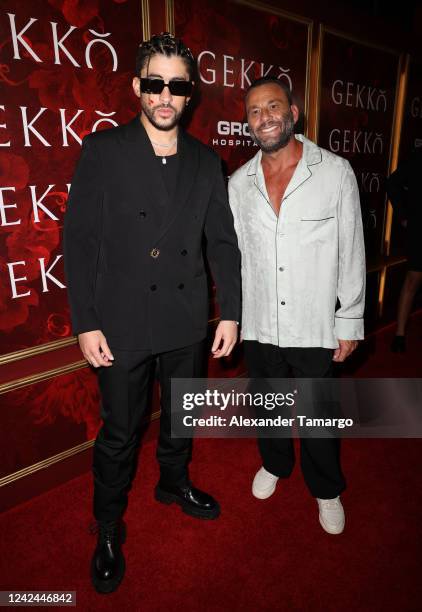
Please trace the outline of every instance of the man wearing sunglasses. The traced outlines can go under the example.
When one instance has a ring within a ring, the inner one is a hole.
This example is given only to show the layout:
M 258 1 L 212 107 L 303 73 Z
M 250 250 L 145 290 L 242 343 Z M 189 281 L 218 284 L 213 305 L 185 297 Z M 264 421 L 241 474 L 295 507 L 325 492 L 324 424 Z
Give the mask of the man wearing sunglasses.
M 218 502 L 192 485 L 188 472 L 191 449 L 191 440 L 171 437 L 171 377 L 188 378 L 202 376 L 203 346 L 208 324 L 208 285 L 203 256 L 203 244 L 206 237 L 206 252 L 216 284 L 221 317 L 211 350 L 214 359 L 230 355 L 236 341 L 240 307 L 240 255 L 219 158 L 213 151 L 183 131 L 178 124 L 192 92 L 195 61 L 189 49 L 168 33 L 153 37 L 139 47 L 133 89 L 141 104 L 141 113 L 128 124 L 86 136 L 72 184 L 65 221 L 64 244 L 66 273 L 73 328 L 85 358 L 97 369 L 101 394 L 103 424 L 95 441 L 93 463 L 94 487 L 94 513 L 98 526 L 98 539 L 91 566 L 91 578 L 96 590 L 103 593 L 115 591 L 123 577 L 125 564 L 121 546 L 125 531 L 121 518 L 126 507 L 128 491 L 133 473 L 139 428 L 150 404 L 153 367 L 158 357 L 161 395 L 161 418 L 157 455 L 161 475 L 154 492 L 156 500 L 165 504 L 176 503 L 189 515 L 203 519 L 216 519 L 220 512 Z

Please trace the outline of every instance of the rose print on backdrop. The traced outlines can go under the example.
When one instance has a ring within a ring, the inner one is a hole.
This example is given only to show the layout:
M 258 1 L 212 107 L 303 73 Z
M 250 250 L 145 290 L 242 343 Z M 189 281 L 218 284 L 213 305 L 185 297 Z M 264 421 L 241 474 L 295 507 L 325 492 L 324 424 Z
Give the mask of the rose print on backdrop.
M 69 375 L 53 378 L 46 387 L 40 388 L 38 392 L 32 396 L 32 404 L 30 415 L 35 425 L 44 426 L 52 425 L 60 415 L 77 424 L 83 424 L 86 429 L 86 434 L 84 439 L 89 440 L 95 438 L 98 429 L 101 421 L 98 409 L 92 408 L 98 406 L 99 394 L 95 374 L 88 368 L 84 368 Z
M 263 75 L 275 76 L 292 86 L 303 109 L 306 88 L 308 24 L 286 18 L 268 10 L 262 10 L 231 1 L 222 3 L 215 0 L 180 0 L 175 2 L 175 16 L 176 34 L 182 37 L 198 60 L 200 103 L 190 115 L 189 130 L 197 137 L 215 149 L 226 162 L 229 174 L 258 152 L 249 135 L 245 119 L 244 96 L 247 88 L 251 82 Z
M 141 37 L 141 3 L 134 0 L 119 2 L 104 0 L 51 0 L 47 2 L 22 3 L 17 0 L 4 0 L 0 10 L 0 78 L 5 92 L 0 109 L 0 142 L 2 150 L 0 172 L 4 208 L 0 226 L 0 332 L 1 354 L 51 341 L 71 333 L 62 256 L 62 229 L 68 190 L 80 151 L 80 140 L 93 130 L 106 129 L 131 119 L 137 112 L 137 102 L 131 88 L 134 60 Z
M 87 368 L 12 391 L 2 396 L 2 410 L 0 414 L 0 426 L 2 433 L 2 444 L 0 448 L 0 478 L 32 465 L 85 442 L 94 439 L 101 424 L 98 389 L 95 374 Z

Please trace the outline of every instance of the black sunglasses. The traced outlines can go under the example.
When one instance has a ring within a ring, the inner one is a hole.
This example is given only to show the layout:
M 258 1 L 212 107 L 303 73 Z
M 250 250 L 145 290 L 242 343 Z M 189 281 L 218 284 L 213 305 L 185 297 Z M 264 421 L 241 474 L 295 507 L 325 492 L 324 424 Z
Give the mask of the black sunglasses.
M 156 94 L 160 94 L 167 85 L 172 96 L 183 96 L 185 97 L 191 95 L 193 84 L 191 81 L 179 80 L 175 80 L 165 83 L 163 79 L 155 78 L 140 78 L 141 88 L 142 93 Z

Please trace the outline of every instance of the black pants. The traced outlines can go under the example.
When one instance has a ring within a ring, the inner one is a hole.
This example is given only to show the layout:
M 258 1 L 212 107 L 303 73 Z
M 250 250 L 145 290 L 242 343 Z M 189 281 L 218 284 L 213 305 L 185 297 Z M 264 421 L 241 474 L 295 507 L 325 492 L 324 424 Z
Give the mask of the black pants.
M 157 457 L 160 467 L 160 481 L 170 484 L 183 485 L 188 481 L 188 465 L 191 456 L 192 440 L 171 437 L 171 378 L 194 378 L 202 375 L 203 359 L 203 342 L 190 346 L 156 355 L 147 350 L 135 351 L 127 351 L 110 347 L 115 359 L 112 366 L 100 368 L 98 374 L 102 401 L 101 408 L 102 426 L 97 436 L 94 446 L 93 466 L 94 482 L 94 515 L 97 520 L 115 520 L 123 514 L 127 504 L 128 490 L 130 486 L 139 438 L 140 425 L 151 400 L 152 371 L 157 357 L 159 362 L 159 378 L 161 393 L 161 411 L 160 430 L 157 451 Z
M 285 378 L 289 377 L 314 378 L 332 377 L 333 373 L 332 349 L 318 348 L 283 348 L 270 344 L 265 344 L 254 341 L 244 341 L 244 352 L 247 367 L 251 378 Z M 340 438 L 301 438 L 301 467 L 306 484 L 312 495 L 322 499 L 330 499 L 336 497 L 345 489 L 346 485 L 340 464 Z M 288 478 L 293 470 L 295 461 L 294 446 L 291 438 L 259 438 L 258 443 L 264 467 L 267 471 L 281 478 Z

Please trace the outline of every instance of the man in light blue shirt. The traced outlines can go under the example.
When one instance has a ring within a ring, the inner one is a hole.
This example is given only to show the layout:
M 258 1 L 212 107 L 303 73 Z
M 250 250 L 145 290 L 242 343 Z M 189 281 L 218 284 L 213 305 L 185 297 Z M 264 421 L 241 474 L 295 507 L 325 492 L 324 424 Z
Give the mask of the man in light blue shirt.
M 241 333 L 249 375 L 254 378 L 307 377 L 332 377 L 333 361 L 344 361 L 364 336 L 363 319 L 365 292 L 365 255 L 358 187 L 354 173 L 348 161 L 321 148 L 303 136 L 293 134 L 300 110 L 292 102 L 290 90 L 277 79 L 265 77 L 254 82 L 247 92 L 245 103 L 251 136 L 260 149 L 254 157 L 235 172 L 229 182 L 229 196 L 242 256 L 242 314 Z M 328 533 L 341 533 L 344 528 L 344 511 L 339 496 L 346 486 L 340 463 L 338 438 L 301 438 L 301 463 L 306 485 L 318 502 L 320 523 Z M 294 448 L 291 438 L 261 439 L 259 444 L 263 465 L 256 475 L 252 487 L 253 494 L 260 499 L 267 498 L 274 492 L 278 479 L 289 477 L 294 465 Z

